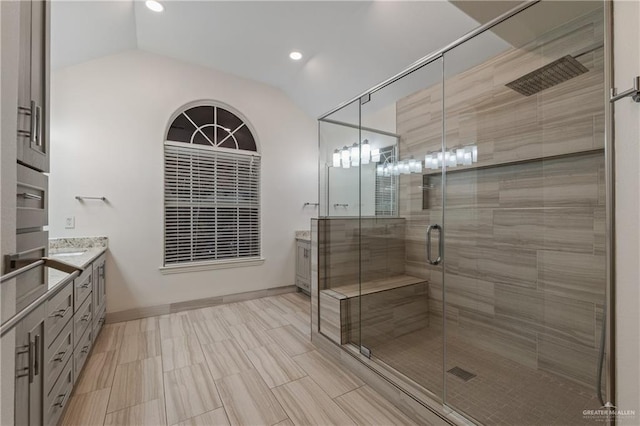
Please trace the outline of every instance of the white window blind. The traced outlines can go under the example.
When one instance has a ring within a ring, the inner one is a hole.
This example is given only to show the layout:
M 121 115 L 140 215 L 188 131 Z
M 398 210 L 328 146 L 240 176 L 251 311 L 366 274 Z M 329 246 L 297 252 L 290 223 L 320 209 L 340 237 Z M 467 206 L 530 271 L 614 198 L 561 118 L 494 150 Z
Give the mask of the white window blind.
M 167 141 L 165 145 L 165 265 L 192 262 L 260 258 L 260 158 L 257 153 L 225 150 L 210 147 Z

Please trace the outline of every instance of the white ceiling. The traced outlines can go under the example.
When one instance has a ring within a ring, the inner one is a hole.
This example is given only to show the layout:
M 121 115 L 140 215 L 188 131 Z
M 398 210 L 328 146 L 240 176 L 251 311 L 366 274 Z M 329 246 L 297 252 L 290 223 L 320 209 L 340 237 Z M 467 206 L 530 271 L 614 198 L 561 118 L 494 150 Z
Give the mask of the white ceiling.
M 478 23 L 449 2 L 441 1 L 164 1 L 165 11 L 159 14 L 148 10 L 142 1 L 67 1 L 55 0 L 52 7 L 52 66 L 53 70 L 134 48 L 225 71 L 281 88 L 307 113 L 315 117 L 398 72 L 418 59 L 450 42 L 476 27 Z M 305 57 L 299 62 L 290 61 L 288 52 L 299 49 Z M 507 45 L 496 36 L 494 50 L 502 49 Z

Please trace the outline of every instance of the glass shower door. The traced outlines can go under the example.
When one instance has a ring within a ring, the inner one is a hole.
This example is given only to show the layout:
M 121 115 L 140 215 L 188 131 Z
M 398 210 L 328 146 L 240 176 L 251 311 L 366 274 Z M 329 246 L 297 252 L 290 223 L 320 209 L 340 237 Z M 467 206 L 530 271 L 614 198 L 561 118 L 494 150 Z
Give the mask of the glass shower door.
M 444 225 L 445 404 L 484 424 L 574 424 L 584 422 L 582 410 L 602 407 L 597 397 L 598 371 L 605 304 L 605 212 L 603 6 L 600 2 L 541 2 L 445 54 L 444 106 L 446 171 Z
M 368 191 L 375 194 L 376 206 L 374 214 L 362 212 L 360 232 L 360 274 L 361 280 L 359 297 L 352 299 L 350 312 L 360 312 L 360 352 L 370 357 L 374 366 L 384 374 L 402 382 L 402 386 L 419 398 L 443 399 L 443 351 L 442 266 L 427 262 L 427 230 L 432 229 L 431 259 L 438 257 L 440 239 L 436 228 L 442 225 L 442 181 L 441 177 L 442 151 L 442 58 L 437 58 L 432 62 L 372 93 L 361 101 L 361 164 L 361 178 L 361 195 Z M 371 164 L 374 171 L 373 179 L 364 172 Z M 425 178 L 425 173 L 440 172 Z M 425 170 L 425 158 L 430 162 Z

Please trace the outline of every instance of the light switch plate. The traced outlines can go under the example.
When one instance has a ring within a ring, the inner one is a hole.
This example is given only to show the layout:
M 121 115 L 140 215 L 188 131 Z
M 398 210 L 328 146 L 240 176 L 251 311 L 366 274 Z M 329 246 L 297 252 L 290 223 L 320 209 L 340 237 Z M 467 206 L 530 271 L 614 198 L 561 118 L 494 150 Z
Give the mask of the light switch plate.
M 75 227 L 75 216 L 65 217 L 65 229 L 74 229 Z

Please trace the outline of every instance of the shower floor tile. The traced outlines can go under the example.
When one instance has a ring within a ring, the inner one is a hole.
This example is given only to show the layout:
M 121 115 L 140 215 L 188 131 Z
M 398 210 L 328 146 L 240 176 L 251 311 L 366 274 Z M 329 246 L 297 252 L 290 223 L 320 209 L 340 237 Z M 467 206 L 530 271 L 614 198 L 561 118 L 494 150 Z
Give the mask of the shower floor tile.
M 479 349 L 454 338 L 448 338 L 446 370 L 458 367 L 476 375 L 467 382 L 451 373 L 446 373 L 447 404 L 485 424 L 534 425 L 546 425 L 557 424 L 568 425 L 593 424 L 592 420 L 583 418 L 582 412 L 586 409 L 598 409 L 601 405 L 598 401 L 594 391 L 587 387 L 556 375 L 528 367 L 490 352 Z M 380 361 L 398 371 L 441 398 L 443 393 L 443 346 L 441 330 L 423 329 L 391 340 L 382 345 L 372 346 L 372 360 Z

